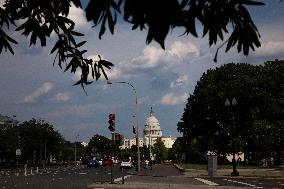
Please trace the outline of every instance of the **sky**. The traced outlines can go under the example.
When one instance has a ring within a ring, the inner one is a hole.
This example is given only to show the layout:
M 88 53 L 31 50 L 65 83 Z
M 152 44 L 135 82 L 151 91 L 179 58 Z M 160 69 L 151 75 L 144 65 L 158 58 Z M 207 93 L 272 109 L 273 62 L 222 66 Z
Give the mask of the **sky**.
M 88 40 L 84 48 L 88 50 L 87 57 L 97 59 L 99 55 L 116 65 L 108 74 L 112 85 L 108 85 L 104 78 L 86 87 L 87 96 L 80 86 L 72 86 L 78 79 L 79 73 L 75 74 L 64 72 L 57 65 L 53 66 L 54 54 L 49 54 L 56 39 L 52 36 L 49 40 L 46 47 L 42 48 L 38 45 L 29 47 L 29 42 L 18 33 L 13 33 L 14 38 L 19 42 L 13 46 L 16 55 L 12 55 L 8 52 L 2 52 L 0 60 L 0 114 L 11 117 L 16 114 L 16 119 L 21 122 L 33 119 L 43 119 L 48 122 L 68 140 L 89 142 L 93 135 L 98 134 L 108 137 L 111 135 L 108 129 L 108 115 L 113 112 L 116 116 L 116 131 L 127 137 L 133 137 L 132 127 L 138 119 L 140 138 L 147 118 L 150 112 L 150 108 L 153 107 L 154 114 L 160 123 L 164 136 L 183 136 L 177 130 L 177 124 L 182 116 L 188 96 L 193 93 L 196 83 L 200 79 L 201 75 L 209 69 L 213 69 L 227 63 L 242 63 L 259 64 L 269 60 L 284 59 L 284 2 L 281 3 L 277 0 L 266 1 L 268 5 L 249 9 L 252 17 L 261 35 L 261 47 L 247 56 L 238 53 L 236 48 L 231 49 L 228 53 L 224 53 L 224 47 L 219 51 L 218 62 L 214 64 L 213 60 L 216 50 L 220 43 L 209 48 L 207 36 L 198 38 L 191 36 L 179 36 L 184 32 L 178 29 L 170 32 L 165 42 L 166 49 L 164 51 L 155 41 L 146 46 L 146 33 L 142 31 L 132 31 L 130 25 L 120 23 L 116 26 L 114 36 L 107 31 L 100 41 L 98 37 L 98 28 L 93 28 L 92 23 L 86 21 L 84 10 L 72 7 L 69 17 L 76 21 L 76 30 L 85 34 L 82 40 Z M 128 82 L 133 85 L 137 95 L 129 84 L 115 82 Z M 85 7 L 87 1 L 81 1 Z M 138 100 L 137 107 L 135 101 L 136 96 Z

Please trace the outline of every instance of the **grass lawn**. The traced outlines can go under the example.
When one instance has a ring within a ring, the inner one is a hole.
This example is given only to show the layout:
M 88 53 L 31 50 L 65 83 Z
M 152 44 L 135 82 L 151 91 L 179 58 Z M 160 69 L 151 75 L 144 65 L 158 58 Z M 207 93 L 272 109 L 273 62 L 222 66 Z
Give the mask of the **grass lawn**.
M 184 169 L 192 169 L 203 170 L 207 170 L 207 164 L 178 164 L 178 166 L 182 167 Z M 259 166 L 255 166 L 243 165 L 237 165 L 237 169 L 253 169 L 260 168 Z M 231 169 L 232 167 L 232 165 L 231 164 L 225 165 L 217 165 L 218 169 Z M 262 166 L 261 168 L 263 168 Z

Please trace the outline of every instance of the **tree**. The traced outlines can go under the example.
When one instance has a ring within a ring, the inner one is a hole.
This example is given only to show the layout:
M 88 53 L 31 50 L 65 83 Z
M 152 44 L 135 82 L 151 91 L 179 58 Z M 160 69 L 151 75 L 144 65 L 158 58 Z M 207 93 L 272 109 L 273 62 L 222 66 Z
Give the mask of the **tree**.
M 137 29 L 149 31 L 145 42 L 148 44 L 154 40 L 160 44 L 163 49 L 165 48 L 164 41 L 170 30 L 177 28 L 184 28 L 184 35 L 198 36 L 196 29 L 196 21 L 200 22 L 201 27 L 203 28 L 202 37 L 208 35 L 209 45 L 215 44 L 220 40 L 225 42 L 219 48 L 226 44 L 226 52 L 236 45 L 238 51 L 248 56 L 250 48 L 252 50 L 261 45 L 259 40 L 260 35 L 246 7 L 247 6 L 265 5 L 261 1 L 243 0 L 238 1 L 232 0 L 225 0 L 221 1 L 217 0 L 196 1 L 190 0 L 158 0 L 154 1 L 132 0 L 110 0 L 106 1 L 98 0 L 91 0 L 85 10 L 86 14 L 87 20 L 93 22 L 95 27 L 100 27 L 99 38 L 101 38 L 105 32 L 108 24 L 109 31 L 114 34 L 115 26 L 118 18 L 122 17 L 125 22 L 131 24 L 133 30 Z M 18 43 L 9 34 L 9 30 L 22 31 L 22 35 L 29 38 L 30 46 L 34 45 L 39 41 L 41 46 L 46 46 L 46 41 L 53 33 L 57 36 L 58 40 L 52 48 L 51 53 L 55 53 L 55 60 L 62 70 L 63 63 L 67 62 L 65 69 L 74 73 L 79 69 L 81 72 L 81 79 L 75 84 L 81 84 L 83 87 L 93 82 L 88 81 L 88 74 L 97 80 L 103 74 L 107 80 L 105 69 L 109 69 L 114 65 L 105 60 L 94 61 L 83 57 L 87 50 L 80 50 L 86 41 L 78 42 L 78 38 L 84 34 L 74 31 L 75 22 L 67 18 L 71 2 L 77 7 L 82 7 L 80 0 L 65 0 L 67 1 L 53 0 L 42 1 L 34 0 L 6 0 L 3 6 L 5 8 L 0 7 L 0 52 L 4 49 L 9 51 L 14 54 L 12 46 Z M 224 39 L 225 33 L 230 33 L 228 38 Z M 217 61 L 218 48 L 214 60 Z M 228 28 L 232 28 L 231 32 Z
M 1 127 L 0 132 L 0 156 L 8 162 L 15 161 L 16 157 L 15 150 L 20 148 L 21 152 L 21 156 L 19 156 L 19 163 L 26 163 L 27 161 L 31 164 L 38 164 L 40 161 L 45 159 L 47 162 L 49 157 L 58 157 L 61 148 L 64 140 L 58 132 L 54 131 L 52 126 L 42 120 L 37 120 L 33 119 L 28 122 L 25 122 L 17 126 L 13 126 L 9 125 Z
M 9 125 L 1 125 L 0 130 L 0 159 L 2 163 L 8 162 L 11 160 L 15 160 L 15 152 L 18 147 L 19 147 L 17 141 L 18 143 L 18 138 L 16 134 L 15 136 L 15 129 L 12 125 L 8 124 Z
M 172 148 L 169 149 L 168 154 L 168 159 L 176 161 L 180 161 L 182 156 L 183 151 L 181 141 L 180 139 L 182 138 L 178 138 L 173 145 Z
M 113 148 L 114 146 L 111 140 L 103 136 L 96 134 L 90 139 L 90 141 L 87 147 L 86 146 L 86 151 L 89 155 L 96 156 L 111 156 L 113 151 L 116 150 Z
M 244 151 L 246 155 L 254 152 L 257 157 L 261 152 L 263 157 L 271 158 L 271 153 L 263 153 L 268 150 L 281 154 L 283 148 L 279 146 L 283 143 L 283 103 L 284 89 L 283 85 L 284 77 L 283 61 L 276 60 L 267 62 L 263 65 L 258 66 L 254 66 L 247 64 L 228 64 L 214 70 L 209 70 L 203 74 L 200 80 L 197 84 L 193 94 L 189 96 L 181 121 L 178 124 L 178 131 L 183 133 L 187 145 L 195 148 L 198 147 L 201 153 L 212 151 L 223 157 L 232 152 L 232 145 L 233 137 L 236 142 L 237 151 Z M 226 99 L 232 99 L 234 96 L 237 100 L 237 104 L 231 112 L 224 105 Z
M 58 157 L 60 153 L 62 147 L 64 143 L 64 139 L 59 132 L 54 130 L 52 125 L 45 121 L 40 119 L 41 120 L 32 119 L 32 120 L 24 122 L 14 127 L 14 136 L 18 137 L 17 144 L 18 148 L 20 148 L 22 153 L 21 158 L 24 161 L 28 161 L 31 163 L 40 163 L 41 160 L 45 160 L 47 162 L 50 157 Z
M 158 137 L 156 140 L 155 144 L 153 146 L 153 154 L 155 154 L 155 158 L 159 161 L 161 162 L 162 161 L 167 159 L 167 149 L 164 144 L 161 138 L 162 137 Z

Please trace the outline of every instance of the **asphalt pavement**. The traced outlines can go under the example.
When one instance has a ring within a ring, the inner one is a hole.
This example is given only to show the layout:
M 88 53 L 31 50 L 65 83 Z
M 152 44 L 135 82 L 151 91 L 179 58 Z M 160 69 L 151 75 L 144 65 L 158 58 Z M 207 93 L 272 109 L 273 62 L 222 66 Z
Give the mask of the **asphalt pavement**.
M 284 172 L 276 169 L 243 169 L 239 170 L 241 176 L 235 177 L 231 177 L 230 174 L 233 171 L 230 169 L 222 169 L 218 170 L 214 177 L 209 177 L 207 170 L 184 170 L 180 169 L 174 165 L 170 164 L 158 164 L 154 166 L 153 165 L 153 169 L 143 169 L 139 172 L 132 171 L 128 171 L 124 180 L 124 184 L 122 183 L 122 179 L 116 179 L 116 182 L 114 184 L 106 183 L 101 184 L 99 183 L 93 183 L 87 186 L 93 189 L 107 189 L 111 188 L 114 189 L 118 188 L 129 189 L 181 189 L 197 188 L 195 189 L 204 188 L 214 188 L 218 189 L 239 188 L 274 188 L 284 188 Z
M 111 188 L 136 189 L 169 189 L 173 188 L 177 189 L 198 188 L 214 188 L 218 189 L 233 188 L 272 188 L 270 189 L 280 188 L 284 189 L 284 169 L 271 168 L 259 169 L 239 169 L 240 176 L 236 177 L 231 177 L 230 174 L 232 170 L 230 169 L 218 169 L 216 175 L 213 177 L 209 177 L 206 170 L 183 170 L 171 164 L 155 164 L 152 169 L 147 169 L 143 168 L 139 173 L 133 169 L 124 169 L 125 176 L 122 180 L 122 173 L 118 166 L 114 166 L 113 173 L 115 179 L 113 184 L 110 183 L 110 167 L 89 168 L 75 167 L 60 167 L 47 169 L 31 170 L 24 174 L 23 170 L 0 170 L 0 189 L 56 189 L 107 189 Z

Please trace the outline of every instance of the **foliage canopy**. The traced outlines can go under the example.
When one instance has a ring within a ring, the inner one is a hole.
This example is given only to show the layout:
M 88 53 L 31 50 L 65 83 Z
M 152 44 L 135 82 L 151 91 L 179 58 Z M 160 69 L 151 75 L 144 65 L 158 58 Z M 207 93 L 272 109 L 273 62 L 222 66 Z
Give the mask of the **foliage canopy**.
M 267 62 L 263 65 L 257 66 L 246 64 L 228 64 L 214 70 L 208 70 L 201 78 L 196 86 L 193 94 L 189 96 L 181 121 L 178 124 L 178 131 L 182 133 L 186 142 L 186 146 L 192 146 L 187 150 L 198 148 L 200 152 L 215 151 L 216 153 L 225 155 L 232 152 L 232 141 L 234 136 L 237 143 L 237 150 L 245 152 L 261 153 L 263 157 L 269 157 L 272 150 L 278 154 L 283 151 L 284 133 L 283 116 L 284 118 L 284 66 L 283 61 L 276 60 Z M 225 106 L 226 99 L 232 100 L 234 97 L 237 101 L 237 105 L 228 107 Z
M 124 21 L 132 26 L 132 30 L 140 29 L 148 32 L 146 40 L 147 45 L 154 40 L 159 43 L 164 50 L 165 46 L 164 42 L 171 29 L 178 28 L 184 28 L 184 35 L 191 35 L 198 38 L 197 25 L 201 26 L 203 30 L 201 36 L 208 36 L 209 46 L 216 44 L 219 40 L 224 42 L 221 46 L 226 45 L 226 52 L 236 45 L 237 50 L 245 55 L 249 55 L 249 50 L 255 50 L 256 47 L 260 47 L 260 35 L 248 11 L 247 6 L 252 6 L 265 5 L 261 1 L 245 0 L 207 0 L 203 1 L 187 0 L 157 0 L 153 1 L 147 0 L 90 0 L 85 10 L 87 20 L 93 22 L 95 27 L 100 27 L 99 38 L 102 37 L 107 29 L 113 34 L 118 20 L 118 16 L 122 16 Z M 74 30 L 75 21 L 67 18 L 71 2 L 77 7 L 83 8 L 80 0 L 46 0 L 42 1 L 34 0 L 6 0 L 4 4 L 0 9 L 0 54 L 3 49 L 14 54 L 12 45 L 17 44 L 17 41 L 10 36 L 10 30 L 21 31 L 23 36 L 29 38 L 30 46 L 40 43 L 41 46 L 46 46 L 46 41 L 53 33 L 58 38 L 50 52 L 55 54 L 54 64 L 58 64 L 62 70 L 65 61 L 66 63 L 64 70 L 72 72 L 81 71 L 81 78 L 76 84 L 81 84 L 83 87 L 93 82 L 88 81 L 88 74 L 97 80 L 102 74 L 108 79 L 104 69 L 111 69 L 113 63 L 100 59 L 99 61 L 83 58 L 87 50 L 80 50 L 87 41 L 79 41 L 79 37 L 84 35 Z M 217 61 L 218 48 L 214 60 Z M 227 32 L 229 37 L 225 39 Z

